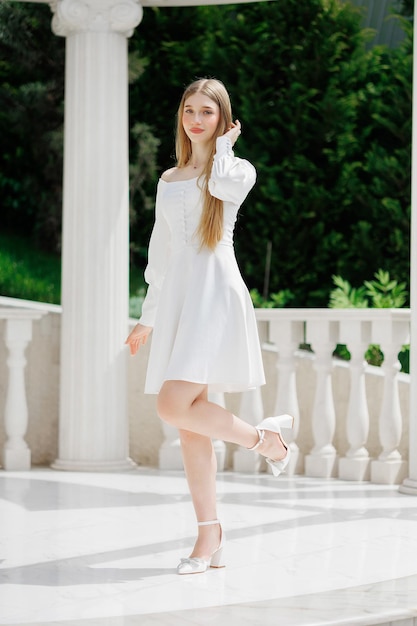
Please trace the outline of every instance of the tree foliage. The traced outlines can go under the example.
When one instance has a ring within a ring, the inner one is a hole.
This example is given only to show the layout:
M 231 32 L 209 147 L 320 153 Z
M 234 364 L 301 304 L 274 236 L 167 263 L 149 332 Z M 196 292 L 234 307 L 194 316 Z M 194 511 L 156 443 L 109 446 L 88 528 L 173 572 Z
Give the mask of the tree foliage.
M 22 3 L 6 2 L 0 4 L 0 133 L 1 137 L 0 180 L 1 228 L 34 236 L 42 248 L 57 250 L 60 245 L 62 194 L 63 95 L 64 91 L 64 40 L 51 34 L 51 13 L 48 5 L 27 6 Z
M 290 306 L 326 306 L 334 275 L 342 275 L 353 284 L 359 284 L 383 266 L 393 278 L 408 283 L 409 257 L 411 105 L 411 34 L 400 49 L 366 48 L 366 33 L 360 29 L 360 12 L 341 0 L 289 0 L 236 5 L 145 9 L 143 20 L 129 41 L 130 69 L 132 262 L 143 269 L 153 216 L 154 185 L 162 170 L 173 165 L 175 111 L 185 85 L 198 76 L 214 76 L 224 81 L 230 92 L 235 116 L 242 121 L 243 132 L 235 151 L 255 164 L 258 174 L 257 184 L 242 208 L 236 231 L 237 256 L 249 287 L 263 293 L 266 252 L 272 249 L 269 289 L 272 293 L 287 293 Z M 0 167 L 1 225 L 36 234 L 43 245 L 58 246 L 60 230 L 64 41 L 50 33 L 50 12 L 46 7 L 9 3 L 0 4 L 1 101 L 0 128 L 3 140 Z
M 270 289 L 274 293 L 288 288 L 294 295 L 291 305 L 320 306 L 326 304 L 333 274 L 342 274 L 351 281 L 360 282 L 382 266 L 402 280 L 408 281 L 409 253 L 411 100 L 411 37 L 399 51 L 380 47 L 366 51 L 366 34 L 360 28 L 360 14 L 348 4 L 330 0 L 285 0 L 287 1 L 189 9 L 184 15 L 181 9 L 152 9 L 146 13 L 142 27 L 137 30 L 130 45 L 148 60 L 146 70 L 132 90 L 132 113 L 151 124 L 161 141 L 161 167 L 171 166 L 173 115 L 184 85 L 196 76 L 216 76 L 225 82 L 231 93 L 236 117 L 242 121 L 243 133 L 235 149 L 255 164 L 258 172 L 257 184 L 243 207 L 237 229 L 237 251 L 244 275 L 250 286 L 261 291 L 267 242 L 272 242 Z

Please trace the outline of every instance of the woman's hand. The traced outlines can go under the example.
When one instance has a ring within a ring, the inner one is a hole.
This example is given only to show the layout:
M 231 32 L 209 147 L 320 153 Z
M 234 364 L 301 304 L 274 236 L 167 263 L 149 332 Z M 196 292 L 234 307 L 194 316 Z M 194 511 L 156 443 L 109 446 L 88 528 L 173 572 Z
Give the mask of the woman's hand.
M 232 145 L 233 146 L 237 140 L 241 133 L 241 125 L 240 123 L 237 119 L 233 124 L 233 121 L 229 129 L 224 135 L 225 136 L 230 138 Z
M 125 342 L 129 347 L 131 356 L 134 356 L 137 352 L 140 347 L 146 343 L 148 337 L 152 330 L 152 327 L 145 326 L 139 323 L 138 322 L 129 335 Z

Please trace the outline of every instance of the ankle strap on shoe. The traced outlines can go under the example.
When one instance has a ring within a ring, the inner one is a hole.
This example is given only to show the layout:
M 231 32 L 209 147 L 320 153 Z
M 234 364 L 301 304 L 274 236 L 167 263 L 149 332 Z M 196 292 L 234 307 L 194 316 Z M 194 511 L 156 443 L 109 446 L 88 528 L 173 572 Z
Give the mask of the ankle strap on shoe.
M 218 519 L 209 521 L 198 522 L 198 526 L 205 526 L 217 524 L 220 524 L 220 521 Z
M 247 448 L 249 451 L 253 451 L 257 449 L 264 441 L 265 435 L 265 431 L 255 427 L 259 437 L 257 442 L 253 447 Z

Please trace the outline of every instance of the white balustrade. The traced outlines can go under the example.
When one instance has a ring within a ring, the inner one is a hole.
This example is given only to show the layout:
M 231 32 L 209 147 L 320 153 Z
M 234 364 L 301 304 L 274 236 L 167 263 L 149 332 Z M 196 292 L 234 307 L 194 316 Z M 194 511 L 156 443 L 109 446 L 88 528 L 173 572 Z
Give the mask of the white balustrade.
M 258 309 L 256 313 L 258 321 L 269 322 L 269 337 L 277 353 L 278 382 L 275 408 L 277 413 L 292 413 L 297 417 L 299 401 L 303 393 L 303 381 L 299 380 L 298 391 L 296 387 L 296 344 L 302 342 L 301 323 L 306 325 L 305 341 L 311 345 L 314 352 L 313 365 L 316 372 L 315 391 L 308 418 L 311 422 L 313 445 L 305 459 L 305 472 L 307 476 L 324 477 L 336 476 L 346 480 L 368 480 L 388 484 L 401 482 L 406 475 L 408 463 L 402 459 L 398 447 L 402 436 L 403 419 L 399 400 L 398 377 L 399 369 L 398 354 L 404 344 L 409 343 L 410 313 L 409 309 Z M 338 343 L 346 345 L 352 357 L 347 364 L 350 374 L 350 384 L 346 416 L 346 439 L 349 448 L 337 465 L 338 452 L 334 442 L 336 418 L 332 384 L 334 360 L 331 355 Z M 383 375 L 383 398 L 379 413 L 378 432 L 382 450 L 377 459 L 371 459 L 368 451 L 370 426 L 369 404 L 375 405 L 375 398 L 367 397 L 365 375 L 369 369 L 364 359 L 366 350 L 371 343 L 379 344 L 384 354 L 384 360 L 380 371 Z M 298 427 L 294 433 L 297 441 Z M 298 446 L 293 440 L 291 446 Z
M 25 350 L 32 337 L 32 321 L 42 318 L 43 313 L 38 311 L 6 309 L 0 309 L 0 319 L 6 319 L 5 341 L 9 354 L 7 359 L 8 371 L 8 380 L 6 396 L 4 419 L 6 439 L 3 449 L 3 467 L 7 470 L 29 470 L 31 465 L 31 452 L 25 440 L 28 422 L 28 411 L 25 378 L 25 369 L 26 365 Z
M 289 475 L 304 472 L 303 455 L 306 476 L 336 476 L 343 479 L 357 481 L 370 479 L 374 482 L 389 484 L 401 482 L 408 471 L 407 442 L 408 431 L 413 432 L 412 409 L 410 413 L 411 422 L 407 423 L 409 377 L 399 373 L 398 354 L 403 344 L 409 342 L 410 310 L 356 309 L 349 310 L 323 309 L 257 309 L 257 315 L 266 368 L 267 385 L 228 399 L 232 407 L 241 402 L 237 414 L 255 426 L 266 415 L 288 413 L 296 417 L 295 430 L 283 432 L 292 449 L 293 463 L 288 469 Z M 0 387 L 3 391 L 5 427 L 1 441 L 4 469 L 27 469 L 30 465 L 31 453 L 25 440 L 29 416 L 27 394 L 36 393 L 25 385 L 26 349 L 32 334 L 32 321 L 44 315 L 48 309 L 34 310 L 8 307 L 4 298 L 0 300 L 0 318 L 5 319 L 3 347 L 1 351 L 3 363 L 7 362 L 7 379 Z M 162 469 L 182 469 L 182 459 L 177 430 L 162 423 L 164 440 L 159 452 L 159 464 Z M 237 448 L 232 450 L 234 471 L 255 472 L 265 469 L 265 463 L 259 455 Z M 369 343 L 379 343 L 384 354 L 382 368 L 370 368 L 363 360 Z M 331 357 L 337 343 L 346 344 L 352 360 L 343 363 Z M 214 442 L 219 469 L 227 468 L 224 442 Z M 37 335 L 36 347 L 43 340 L 45 353 L 50 350 L 55 354 L 60 346 L 50 344 L 50 336 Z M 216 394 L 209 399 L 224 406 L 224 394 Z M 314 352 L 299 351 L 301 343 L 310 343 Z M 48 379 L 45 383 L 45 395 L 53 383 Z M 405 479 L 402 489 L 409 489 L 410 479 Z M 151 408 L 149 419 L 154 421 L 155 415 Z M 146 359 L 140 367 L 146 368 Z M 50 391 L 56 397 L 57 389 Z M 43 444 L 38 436 L 37 445 Z

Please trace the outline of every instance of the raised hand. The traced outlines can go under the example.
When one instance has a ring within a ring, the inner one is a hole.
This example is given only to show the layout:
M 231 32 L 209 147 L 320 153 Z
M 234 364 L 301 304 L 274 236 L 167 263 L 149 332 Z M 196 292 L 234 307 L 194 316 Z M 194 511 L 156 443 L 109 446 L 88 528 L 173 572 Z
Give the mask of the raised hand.
M 234 124 L 233 121 L 228 131 L 224 134 L 224 136 L 229 137 L 232 143 L 232 145 L 234 145 L 241 133 L 241 125 L 239 121 L 240 120 L 235 120 Z

